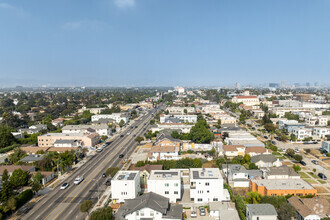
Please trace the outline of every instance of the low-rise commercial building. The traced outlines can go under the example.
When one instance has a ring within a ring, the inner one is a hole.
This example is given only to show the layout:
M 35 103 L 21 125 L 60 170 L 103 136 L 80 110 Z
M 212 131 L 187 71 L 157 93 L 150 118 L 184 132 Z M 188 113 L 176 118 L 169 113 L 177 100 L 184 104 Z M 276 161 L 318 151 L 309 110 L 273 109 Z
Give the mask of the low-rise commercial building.
M 317 195 L 317 190 L 310 185 L 310 184 L 305 181 L 301 179 L 262 179 L 258 180 L 254 179 L 250 179 L 250 190 L 256 192 L 257 192 L 263 196 L 278 196 L 293 195 L 302 196 L 313 195 Z
M 89 134 L 87 133 L 66 134 L 64 133 L 49 133 L 42 135 L 38 136 L 38 146 L 43 147 L 52 147 L 57 140 L 76 140 L 81 141 L 82 146 L 88 146 L 93 147 L 97 144 L 98 144 L 100 140 L 100 136 L 96 133 Z

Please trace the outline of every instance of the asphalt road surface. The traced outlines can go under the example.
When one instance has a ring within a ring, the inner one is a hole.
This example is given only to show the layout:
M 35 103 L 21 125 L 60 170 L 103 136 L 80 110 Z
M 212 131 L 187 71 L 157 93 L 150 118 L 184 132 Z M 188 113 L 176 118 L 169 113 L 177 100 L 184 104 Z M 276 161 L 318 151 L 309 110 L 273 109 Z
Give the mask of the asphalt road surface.
M 132 124 L 133 128 L 128 127 L 121 133 L 125 136 L 123 137 L 118 136 L 112 140 L 112 143 L 76 170 L 64 181 L 71 185 L 65 190 L 60 189 L 61 184 L 59 184 L 50 192 L 44 196 L 41 200 L 37 202 L 31 210 L 19 219 L 29 220 L 33 219 L 37 220 L 42 219 L 85 219 L 86 214 L 79 211 L 80 203 L 85 200 L 92 200 L 96 203 L 99 195 L 101 196 L 105 189 L 105 184 L 106 178 L 102 178 L 102 175 L 108 167 L 117 167 L 121 168 L 123 166 L 122 161 L 127 157 L 132 154 L 137 145 L 134 135 L 141 136 L 146 132 L 149 125 L 149 122 L 155 110 L 153 109 L 146 115 Z M 78 185 L 74 185 L 73 182 L 75 178 L 83 175 L 85 179 Z M 119 158 L 119 154 L 124 154 L 125 158 Z M 126 134 L 130 131 L 130 135 Z M 139 126 L 136 129 L 135 126 Z

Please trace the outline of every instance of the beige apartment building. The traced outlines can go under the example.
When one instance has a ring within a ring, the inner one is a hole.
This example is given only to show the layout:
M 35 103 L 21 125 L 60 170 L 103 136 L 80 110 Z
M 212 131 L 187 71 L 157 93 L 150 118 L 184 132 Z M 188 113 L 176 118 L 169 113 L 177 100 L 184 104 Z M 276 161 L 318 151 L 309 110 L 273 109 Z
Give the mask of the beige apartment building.
M 83 147 L 84 146 L 95 146 L 100 140 L 100 136 L 96 133 L 89 134 L 77 133 L 68 134 L 60 133 L 48 133 L 37 137 L 39 138 L 38 139 L 38 146 L 41 147 L 53 147 L 56 140 L 77 140 L 81 141 Z

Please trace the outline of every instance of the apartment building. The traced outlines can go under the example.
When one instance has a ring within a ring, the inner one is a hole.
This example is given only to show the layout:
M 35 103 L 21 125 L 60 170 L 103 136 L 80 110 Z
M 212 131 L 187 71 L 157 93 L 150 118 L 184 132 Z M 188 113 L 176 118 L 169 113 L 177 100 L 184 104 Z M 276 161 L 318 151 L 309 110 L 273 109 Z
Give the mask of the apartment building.
M 243 145 L 223 145 L 222 147 L 223 151 L 220 151 L 220 155 L 223 155 L 229 157 L 229 158 L 233 158 L 237 156 L 244 156 L 245 154 L 245 148 L 247 148 Z
M 120 123 L 121 119 L 122 120 L 126 123 L 125 124 L 129 121 L 129 114 L 123 113 L 113 113 L 111 114 L 106 114 L 92 115 L 91 120 L 92 122 L 97 121 L 99 121 L 101 119 L 112 119 L 116 121 L 116 123 Z
M 298 140 L 303 140 L 304 138 L 311 137 L 312 135 L 312 129 L 306 128 L 302 128 L 296 127 L 292 129 L 292 134 L 294 134 Z
M 330 134 L 330 130 L 329 128 L 325 128 L 315 127 L 317 128 L 313 128 L 313 135 L 317 136 L 319 138 L 324 138 L 328 135 Z
M 67 125 L 62 128 L 62 133 L 69 134 L 83 133 L 88 132 L 89 129 L 93 129 L 96 132 L 101 136 L 110 136 L 111 134 L 111 129 L 109 126 L 105 125 Z
M 247 95 L 249 96 L 236 96 L 232 98 L 232 102 L 235 103 L 242 103 L 247 106 L 252 106 L 261 104 L 260 103 L 259 98 L 257 96 L 251 95 L 253 96 Z
M 304 128 L 305 126 L 304 124 L 300 124 L 297 120 L 280 120 L 278 121 L 279 127 L 279 129 L 283 129 L 287 131 L 288 132 L 293 132 L 291 131 L 295 128 Z
M 178 130 L 182 132 L 183 133 L 189 133 L 193 125 L 186 124 L 182 123 L 164 123 L 160 124 L 156 124 L 151 127 L 151 130 L 153 133 L 157 131 L 168 130 Z
M 150 173 L 148 180 L 148 192 L 153 192 L 168 198 L 171 203 L 174 203 L 181 199 L 181 173 L 180 171 L 166 170 L 152 170 Z
M 169 107 L 165 109 L 167 110 L 165 111 L 168 111 L 170 115 L 174 114 L 174 115 L 176 114 L 181 115 L 185 114 L 185 108 L 188 114 L 190 114 L 195 113 L 196 111 L 195 107 Z
M 321 146 L 322 150 L 326 151 L 326 152 L 330 153 L 330 141 L 323 141 Z
M 250 190 L 256 192 L 257 192 L 263 196 L 278 196 L 293 195 L 302 196 L 313 195 L 317 196 L 317 190 L 310 185 L 310 184 L 305 181 L 301 179 L 262 179 L 258 180 L 254 179 L 250 179 Z
M 176 122 L 174 123 L 181 122 L 196 123 L 197 121 L 197 115 L 160 115 L 160 123 L 168 123 L 168 119 L 178 119 L 178 121 L 174 121 Z
M 190 168 L 190 198 L 196 203 L 203 203 L 220 201 L 224 200 L 223 178 L 218 168 Z
M 98 144 L 100 140 L 100 136 L 96 133 L 89 134 L 87 133 L 66 134 L 64 134 L 66 133 L 49 133 L 38 136 L 38 146 L 41 147 L 52 147 L 57 140 L 76 140 L 81 141 L 82 146 L 88 146 L 93 147 L 97 144 Z
M 140 171 L 133 171 L 129 170 L 131 171 L 118 171 L 114 177 L 111 181 L 111 189 L 112 199 L 114 203 L 121 203 L 125 202 L 125 199 L 132 199 L 136 198 L 139 194 L 141 190 L 140 183 Z

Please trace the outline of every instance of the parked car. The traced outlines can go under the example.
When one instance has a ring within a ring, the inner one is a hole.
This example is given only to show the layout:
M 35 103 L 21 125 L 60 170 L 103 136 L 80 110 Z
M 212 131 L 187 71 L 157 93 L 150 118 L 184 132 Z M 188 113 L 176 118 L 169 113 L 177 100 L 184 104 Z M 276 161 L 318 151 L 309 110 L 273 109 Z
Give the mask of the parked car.
M 300 165 L 301 164 L 304 166 L 306 166 L 306 163 L 304 161 L 300 161 Z
M 265 139 L 268 139 L 268 136 L 264 136 Z
M 103 173 L 102 176 L 104 179 L 106 177 L 106 173 Z
M 124 137 L 123 133 L 122 135 L 121 133 L 120 137 Z
M 319 173 L 318 175 L 321 179 L 326 180 L 327 180 L 327 178 L 323 173 Z
M 63 183 L 60 188 L 61 189 L 66 189 L 69 185 L 69 183 Z
M 100 152 L 104 149 L 102 147 L 98 147 L 100 148 L 96 148 L 98 149 L 95 151 Z
M 296 148 L 294 151 L 297 153 L 299 153 L 299 149 Z
M 107 185 L 105 186 L 110 186 L 111 184 L 111 178 L 108 178 L 105 183 Z
M 206 215 L 205 210 L 205 208 L 204 207 L 200 207 L 199 210 L 200 210 L 200 214 L 201 216 L 205 216 Z
M 316 160 L 312 160 L 311 162 L 317 165 L 318 165 L 318 161 Z
M 191 211 L 191 218 L 197 218 L 197 213 L 195 211 Z
M 276 145 L 276 141 L 274 141 L 270 142 L 274 145 Z
M 119 157 L 119 158 L 123 158 L 124 156 L 124 154 L 120 154 Z

